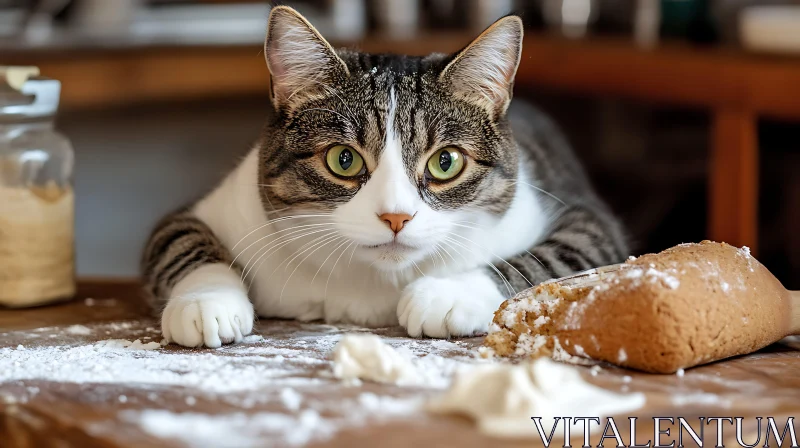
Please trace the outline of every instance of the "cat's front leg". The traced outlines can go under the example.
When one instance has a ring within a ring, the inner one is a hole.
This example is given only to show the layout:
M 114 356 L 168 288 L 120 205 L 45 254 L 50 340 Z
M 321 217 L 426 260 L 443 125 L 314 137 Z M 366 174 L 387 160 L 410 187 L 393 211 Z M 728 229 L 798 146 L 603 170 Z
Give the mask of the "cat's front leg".
M 230 253 L 206 224 L 189 211 L 166 216 L 156 228 L 148 241 L 143 258 L 143 279 L 154 308 L 162 310 L 162 334 L 167 341 L 190 347 L 218 347 L 225 343 L 238 342 L 252 331 L 254 315 L 253 308 L 237 269 L 232 269 L 233 261 Z
M 412 337 L 426 336 L 440 338 L 446 338 L 460 336 L 470 336 L 486 333 L 495 311 L 505 299 L 491 275 L 484 269 L 478 269 L 445 278 L 424 277 L 415 281 L 405 288 L 397 309 L 399 321 Z
M 252 331 L 254 316 L 253 306 L 237 273 L 224 264 L 208 264 L 198 268 L 179 281 L 174 288 L 162 316 L 162 333 L 167 340 L 188 347 L 204 346 L 215 348 L 228 343 L 238 343 Z

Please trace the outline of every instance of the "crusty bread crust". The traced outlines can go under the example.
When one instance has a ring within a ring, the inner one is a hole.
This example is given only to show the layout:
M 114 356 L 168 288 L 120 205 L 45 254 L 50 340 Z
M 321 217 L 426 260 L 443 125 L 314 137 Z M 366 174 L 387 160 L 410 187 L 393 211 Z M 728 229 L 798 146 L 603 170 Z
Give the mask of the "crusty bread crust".
M 655 373 L 672 373 L 680 369 L 755 351 L 789 334 L 789 298 L 784 288 L 745 248 L 741 249 L 722 243 L 704 241 L 698 244 L 683 244 L 657 254 L 649 254 L 626 262 L 625 269 L 602 276 L 589 287 L 566 287 L 557 282 L 545 283 L 523 292 L 503 303 L 495 315 L 491 331 L 485 340 L 486 352 L 505 357 L 574 356 L 610 362 L 618 365 Z

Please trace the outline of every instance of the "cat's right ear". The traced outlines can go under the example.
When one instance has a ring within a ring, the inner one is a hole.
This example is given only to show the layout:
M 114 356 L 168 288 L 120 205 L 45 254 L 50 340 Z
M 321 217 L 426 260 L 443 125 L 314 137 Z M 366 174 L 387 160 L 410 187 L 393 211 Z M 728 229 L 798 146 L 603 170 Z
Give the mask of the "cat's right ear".
M 336 77 L 349 76 L 349 71 L 345 64 L 338 56 L 333 48 L 305 18 L 292 8 L 284 6 L 277 6 L 271 9 L 265 45 L 265 56 L 271 76 L 271 97 L 276 108 L 291 107 L 292 99 L 297 99 L 297 95 L 306 96 L 324 89 L 326 85 L 332 84 Z
M 523 22 L 519 17 L 511 15 L 500 19 L 490 26 L 463 50 L 456 54 L 452 61 L 446 66 L 440 75 L 440 79 L 457 95 L 486 109 L 496 116 L 503 115 L 511 102 L 514 79 L 521 57 L 523 34 Z

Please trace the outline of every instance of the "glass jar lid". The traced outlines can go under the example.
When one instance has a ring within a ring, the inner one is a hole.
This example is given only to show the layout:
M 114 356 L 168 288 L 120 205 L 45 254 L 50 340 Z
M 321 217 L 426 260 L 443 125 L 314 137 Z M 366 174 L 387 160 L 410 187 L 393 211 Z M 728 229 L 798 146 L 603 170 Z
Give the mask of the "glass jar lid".
M 58 110 L 61 85 L 59 81 L 40 76 L 29 77 L 25 74 L 23 78 L 19 78 L 19 71 L 14 71 L 12 67 L 0 67 L 0 122 L 7 122 L 23 121 L 34 118 L 45 118 L 54 116 Z M 28 71 L 29 75 L 38 73 L 38 69 Z

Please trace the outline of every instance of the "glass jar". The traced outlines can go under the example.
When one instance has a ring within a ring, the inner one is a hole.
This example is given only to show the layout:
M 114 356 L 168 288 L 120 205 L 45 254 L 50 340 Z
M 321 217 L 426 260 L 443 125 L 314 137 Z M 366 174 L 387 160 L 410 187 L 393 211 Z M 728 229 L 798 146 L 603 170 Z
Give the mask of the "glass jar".
M 13 307 L 33 306 L 71 298 L 75 295 L 74 240 L 74 196 L 72 185 L 74 154 L 70 141 L 54 129 L 54 118 L 59 104 L 60 82 L 39 76 L 15 81 L 9 74 L 14 68 L 0 67 L 0 306 Z

